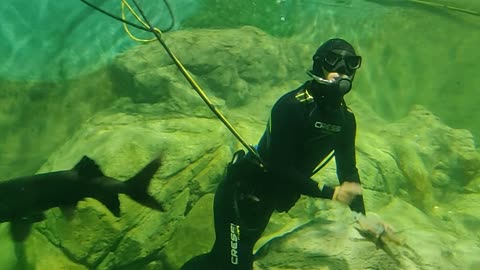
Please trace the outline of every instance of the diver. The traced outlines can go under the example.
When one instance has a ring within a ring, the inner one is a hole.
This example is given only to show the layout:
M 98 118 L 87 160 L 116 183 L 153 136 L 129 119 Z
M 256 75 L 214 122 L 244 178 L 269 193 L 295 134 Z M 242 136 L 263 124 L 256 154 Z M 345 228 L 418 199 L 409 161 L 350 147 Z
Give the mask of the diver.
M 342 39 L 335 38 L 327 41 L 319 47 L 313 57 L 313 69 L 307 73 L 312 78 L 298 88 L 282 96 L 274 105 L 265 131 L 256 148 L 262 161 L 250 153 L 245 154 L 243 150 L 237 151 L 227 168 L 225 176 L 217 188 L 214 201 L 214 217 L 216 240 L 210 252 L 193 258 L 182 266 L 181 270 L 253 270 L 253 248 L 265 229 L 273 212 L 287 212 L 297 201 L 301 195 L 335 200 L 347 205 L 355 212 L 365 215 L 365 211 L 355 153 L 356 120 L 353 113 L 346 105 L 344 97 L 351 89 L 356 70 L 360 68 L 362 59 L 348 42 Z M 340 185 L 333 187 L 322 185 L 311 179 L 319 163 L 325 160 L 333 152 L 335 157 L 337 175 Z

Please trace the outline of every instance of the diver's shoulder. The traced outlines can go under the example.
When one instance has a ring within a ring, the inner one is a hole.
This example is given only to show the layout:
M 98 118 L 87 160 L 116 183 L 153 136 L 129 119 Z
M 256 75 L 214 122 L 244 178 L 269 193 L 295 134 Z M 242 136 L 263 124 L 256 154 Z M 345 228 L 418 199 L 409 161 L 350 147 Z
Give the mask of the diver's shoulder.
M 349 114 L 354 115 L 354 113 L 352 109 L 347 105 L 345 105 L 345 112 Z
M 286 93 L 279 98 L 275 103 L 272 108 L 272 114 L 281 115 L 285 116 L 288 115 L 288 118 L 293 119 L 298 117 L 302 114 L 304 107 L 301 101 L 299 101 L 298 96 L 299 91 L 302 91 L 301 88 L 297 88 Z
M 348 119 L 351 119 L 355 121 L 355 114 L 351 108 L 347 105 L 346 106 L 345 104 L 344 109 L 345 107 L 344 112 Z
M 308 92 L 306 92 L 306 88 L 303 85 L 299 87 L 288 92 L 284 94 L 278 99 L 276 103 L 279 104 L 295 104 L 302 103 L 303 99 L 307 96 L 308 96 Z

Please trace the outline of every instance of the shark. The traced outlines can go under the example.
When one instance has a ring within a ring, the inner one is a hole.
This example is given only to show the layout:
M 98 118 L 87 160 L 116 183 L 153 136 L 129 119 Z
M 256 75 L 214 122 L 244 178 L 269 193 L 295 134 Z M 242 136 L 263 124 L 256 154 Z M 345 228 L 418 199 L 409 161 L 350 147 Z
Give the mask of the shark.
M 160 158 L 154 159 L 127 181 L 122 181 L 105 175 L 95 161 L 87 156 L 83 156 L 79 162 L 70 170 L 57 171 L 16 178 L 0 182 L 0 223 L 10 222 L 10 234 L 15 242 L 22 242 L 28 237 L 33 223 L 42 221 L 46 218 L 44 212 L 57 206 L 65 213 L 72 213 L 79 201 L 89 198 L 95 199 L 101 203 L 116 217 L 120 217 L 120 207 L 119 194 L 125 194 L 141 205 L 160 211 L 165 211 L 161 203 L 148 193 L 148 188 L 154 175 L 161 165 Z

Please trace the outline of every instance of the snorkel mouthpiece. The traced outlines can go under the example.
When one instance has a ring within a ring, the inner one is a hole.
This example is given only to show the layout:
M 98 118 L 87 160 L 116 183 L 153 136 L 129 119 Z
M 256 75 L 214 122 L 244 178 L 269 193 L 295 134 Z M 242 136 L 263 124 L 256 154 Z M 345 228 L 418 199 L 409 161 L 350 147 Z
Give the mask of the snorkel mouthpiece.
M 338 86 L 338 89 L 341 94 L 344 95 L 350 91 L 352 86 L 352 81 L 348 78 L 338 77 L 334 79 L 333 79 Z
M 318 83 L 325 86 L 332 91 L 335 91 L 342 96 L 349 92 L 351 90 L 352 86 L 352 80 L 347 77 L 335 77 L 329 80 L 321 78 L 322 77 L 317 76 L 310 71 L 307 71 L 307 74 L 311 77 Z

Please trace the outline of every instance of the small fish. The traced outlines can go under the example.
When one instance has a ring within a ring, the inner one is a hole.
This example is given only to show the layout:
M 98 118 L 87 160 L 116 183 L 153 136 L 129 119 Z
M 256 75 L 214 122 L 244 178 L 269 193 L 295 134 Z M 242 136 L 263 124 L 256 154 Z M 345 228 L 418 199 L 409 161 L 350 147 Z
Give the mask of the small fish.
M 381 221 L 380 217 L 373 213 L 366 217 L 362 215 L 357 219 L 357 226 L 354 227 L 364 239 L 375 244 L 376 248 L 382 250 L 394 261 L 399 265 L 403 265 L 400 259 L 404 256 L 420 265 L 422 264 L 421 258 L 416 251 L 407 244 L 405 239 L 399 236 L 397 232 L 389 225 Z M 399 248 L 403 248 L 405 252 L 403 255 L 397 252 Z
M 13 240 L 17 242 L 23 242 L 29 235 L 32 223 L 45 220 L 44 211 L 56 207 L 67 213 L 75 208 L 78 202 L 88 197 L 99 201 L 116 217 L 120 217 L 120 205 L 118 194 L 125 194 L 137 202 L 145 206 L 156 210 L 163 211 L 162 205 L 146 192 L 152 178 L 161 164 L 160 159 L 155 159 L 148 164 L 134 176 L 125 182 L 104 175 L 96 162 L 85 155 L 72 170 L 59 171 L 17 178 L 0 182 L 0 222 L 10 222 L 10 230 Z
M 374 233 L 368 230 L 364 230 L 360 228 L 354 227 L 359 233 L 362 236 L 368 241 L 373 242 L 375 245 L 377 249 L 381 249 L 382 250 L 393 260 L 398 264 L 396 265 L 400 265 L 400 261 L 389 246 L 388 244 L 389 238 L 394 234 L 392 234 L 383 228 Z M 397 243 L 396 240 L 395 243 Z

